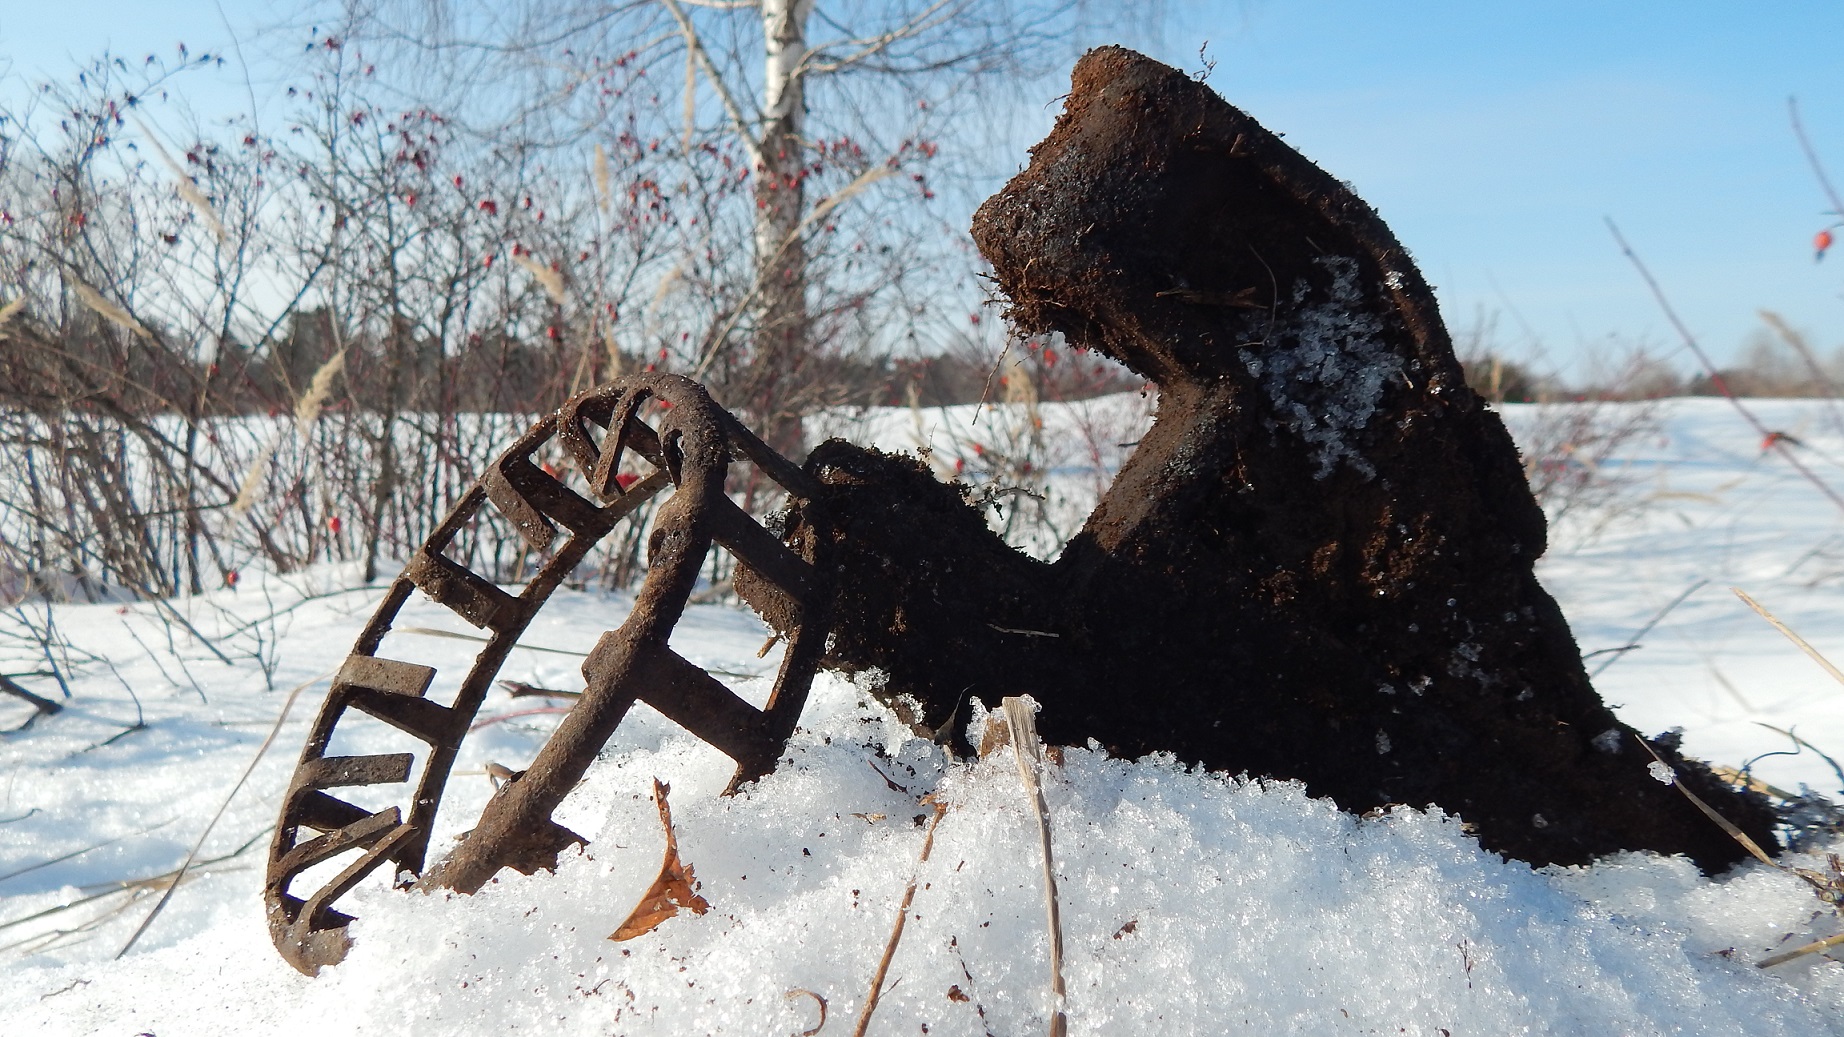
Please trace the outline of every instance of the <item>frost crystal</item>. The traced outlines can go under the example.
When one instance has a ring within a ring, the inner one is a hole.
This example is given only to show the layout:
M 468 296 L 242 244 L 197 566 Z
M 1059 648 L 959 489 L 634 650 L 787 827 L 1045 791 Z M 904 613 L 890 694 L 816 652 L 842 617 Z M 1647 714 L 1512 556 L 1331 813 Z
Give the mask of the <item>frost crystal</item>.
M 1386 383 L 1401 376 L 1401 361 L 1381 342 L 1382 323 L 1364 308 L 1365 300 L 1357 285 L 1358 264 L 1350 258 L 1330 257 L 1317 261 L 1334 275 L 1330 298 L 1321 303 L 1300 307 L 1263 344 L 1259 355 L 1244 351 L 1244 362 L 1251 375 L 1258 380 L 1282 423 L 1311 446 L 1318 468 L 1314 477 L 1324 479 L 1342 458 L 1367 477 L 1375 477 L 1375 468 L 1352 447 L 1349 436 L 1365 428 L 1377 410 Z M 1304 301 L 1306 285 L 1296 285 L 1292 301 L 1297 306 Z
M 1660 761 L 1655 761 L 1648 765 L 1648 771 L 1653 778 L 1660 782 L 1668 785 L 1675 784 L 1676 775 L 1670 766 Z
M 1622 741 L 1621 731 L 1617 728 L 1610 728 L 1596 736 L 1592 740 L 1592 745 L 1601 752 L 1612 754 L 1620 752 Z

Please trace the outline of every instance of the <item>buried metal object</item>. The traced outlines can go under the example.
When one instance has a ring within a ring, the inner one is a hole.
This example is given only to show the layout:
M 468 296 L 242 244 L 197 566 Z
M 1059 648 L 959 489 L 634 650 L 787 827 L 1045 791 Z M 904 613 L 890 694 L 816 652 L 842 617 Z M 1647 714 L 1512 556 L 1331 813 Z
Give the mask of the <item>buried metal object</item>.
M 272 939 L 288 962 L 308 975 L 344 958 L 350 917 L 334 905 L 362 879 L 387 864 L 395 875 L 421 875 L 437 808 L 463 738 L 508 653 L 553 591 L 597 543 L 669 485 L 676 489 L 652 517 L 649 570 L 626 623 L 602 636 L 584 664 L 585 692 L 532 763 L 495 793 L 475 827 L 420 881 L 472 893 L 504 866 L 526 873 L 555 866 L 558 851 L 584 840 L 551 817 L 635 702 L 644 702 L 735 760 L 732 788 L 770 771 L 800 715 L 828 633 L 829 569 L 811 550 L 792 549 L 758 525 L 722 491 L 733 458 L 751 463 L 799 504 L 814 500 L 813 481 L 746 430 L 694 383 L 672 375 L 641 375 L 581 394 L 522 436 L 468 492 L 397 578 L 338 674 L 312 728 L 286 795 L 270 853 L 264 891 Z M 783 664 L 765 708 L 757 710 L 668 647 L 668 636 L 680 617 L 713 542 L 730 551 L 789 620 Z M 378 650 L 412 591 L 417 589 L 490 635 L 451 701 L 445 704 L 428 697 L 434 669 L 379 656 Z M 506 591 L 443 554 L 458 533 L 490 511 L 509 521 L 544 562 L 520 593 Z M 426 751 L 354 756 L 326 755 L 337 730 L 368 724 L 385 724 L 425 744 Z M 597 501 L 586 500 L 533 458 L 554 441 L 563 446 Z M 371 810 L 350 801 L 353 787 L 405 788 L 400 804 Z M 310 889 L 299 889 L 305 872 L 358 850 L 357 857 Z M 653 470 L 632 482 L 621 476 L 629 458 Z M 648 402 L 664 404 L 650 425 L 641 415 Z
M 691 382 L 664 375 L 630 378 L 580 396 L 532 429 L 484 475 L 395 583 L 330 691 L 284 802 L 265 884 L 273 938 L 289 962 L 310 973 L 345 954 L 347 917 L 334 904 L 363 877 L 386 863 L 426 885 L 474 891 L 501 868 L 544 869 L 577 837 L 551 815 L 635 701 L 644 701 L 735 759 L 739 783 L 773 768 L 819 667 L 875 676 L 878 694 L 913 707 L 920 728 L 953 729 L 966 697 L 1035 696 L 1045 739 L 1066 745 L 1092 738 L 1121 756 L 1163 751 L 1215 769 L 1295 779 L 1349 810 L 1436 803 L 1472 826 L 1484 847 L 1534 864 L 1581 863 L 1626 848 L 1685 854 L 1710 871 L 1741 858 L 1741 848 L 1649 770 L 1652 758 L 1595 694 L 1563 615 L 1532 572 L 1547 533 L 1505 426 L 1466 385 L 1429 287 L 1380 219 L 1353 192 L 1186 75 L 1120 48 L 1100 48 L 1079 62 L 1063 115 L 1024 171 L 976 215 L 974 233 L 1024 333 L 1056 332 L 1120 361 L 1160 387 L 1159 416 L 1078 534 L 1053 564 L 1008 548 L 958 486 L 941 483 L 920 461 L 829 441 L 798 467 L 767 448 Z M 671 484 L 651 536 L 650 570 L 628 622 L 604 636 L 583 667 L 586 690 L 537 759 L 491 798 L 478 825 L 424 875 L 431 825 L 454 754 L 498 667 L 549 594 L 597 541 Z M 666 646 L 712 543 L 737 556 L 735 590 L 790 643 L 768 708 L 758 712 Z M 426 696 L 434 671 L 376 654 L 413 588 L 492 634 L 449 704 Z M 522 593 L 504 591 L 443 555 L 458 531 L 484 514 L 504 516 L 546 560 Z M 337 726 L 376 720 L 425 743 L 421 773 L 404 805 L 367 809 L 328 790 L 407 784 L 418 754 L 326 756 Z M 1660 744 L 1681 782 L 1765 847 L 1774 845 L 1772 809 Z M 749 462 L 789 494 L 780 537 L 758 526 L 722 492 L 731 460 Z M 582 497 L 532 459 L 557 439 L 597 501 Z M 303 873 L 357 852 L 356 859 L 309 891 Z M 618 475 L 630 455 L 653 471 L 624 489 Z M 645 421 L 649 398 L 672 406 Z

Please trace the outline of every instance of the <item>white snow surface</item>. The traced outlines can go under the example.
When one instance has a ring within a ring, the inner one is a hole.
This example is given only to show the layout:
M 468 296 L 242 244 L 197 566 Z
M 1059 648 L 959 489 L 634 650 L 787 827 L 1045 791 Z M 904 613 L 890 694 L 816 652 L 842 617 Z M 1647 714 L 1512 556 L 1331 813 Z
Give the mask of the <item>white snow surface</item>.
M 1051 1012 L 1043 884 L 1035 818 L 1009 748 L 975 762 L 951 759 L 850 683 L 822 674 L 782 767 L 741 795 L 720 798 L 728 761 L 657 715 L 638 708 L 558 817 L 592 841 L 551 874 L 502 876 L 473 898 L 392 891 L 381 876 L 345 901 L 358 919 L 351 956 L 313 980 L 293 972 L 269 946 L 259 890 L 267 831 L 325 681 L 312 682 L 202 848 L 200 864 L 131 952 L 115 957 L 156 898 L 119 885 L 175 868 L 251 761 L 290 690 L 341 661 L 380 591 L 351 587 L 350 572 L 323 570 L 287 578 L 249 574 L 239 590 L 179 604 L 206 634 L 228 633 L 229 665 L 140 604 L 62 607 L 57 617 L 75 646 L 98 657 L 79 666 L 66 711 L 0 741 L 0 1034 L 794 1034 L 814 1029 L 826 1000 L 825 1034 L 851 1033 L 911 876 L 919 881 L 869 1034 L 1045 1033 Z M 1406 807 L 1355 818 L 1287 783 L 1200 772 L 1167 757 L 1122 761 L 1076 746 L 1046 769 L 1071 1034 L 1844 1034 L 1844 965 L 1814 955 L 1764 971 L 1760 959 L 1844 928 L 1802 881 L 1757 864 L 1711 880 L 1683 860 L 1627 853 L 1584 868 L 1534 868 L 1487 853 L 1448 815 Z M 1671 598 L 1708 579 L 1597 680 L 1622 717 L 1647 732 L 1682 726 L 1688 751 L 1732 766 L 1794 746 L 1765 723 L 1844 753 L 1844 690 L 1726 590 L 1740 585 L 1833 659 L 1844 659 L 1844 515 L 1719 401 L 1671 401 L 1602 474 L 1629 482 L 1613 504 L 1566 519 L 1539 571 L 1568 613 L 1585 652 L 1624 645 Z M 755 657 L 766 631 L 746 610 L 696 605 L 673 637 L 675 649 L 758 701 L 779 659 Z M 620 945 L 607 940 L 654 878 L 664 843 L 650 793 L 654 777 L 668 782 L 679 848 L 712 908 Z M 489 791 L 485 762 L 523 766 L 557 720 L 543 713 L 500 722 L 469 737 L 446 800 L 437 847 L 469 825 Z M 581 650 L 625 615 L 629 598 L 562 591 L 532 626 L 526 645 Z M 1799 439 L 1798 455 L 1821 476 L 1844 485 L 1844 439 L 1824 404 L 1756 401 L 1764 422 Z M 1841 778 L 1811 750 L 1759 760 L 1753 772 L 1777 786 L 1837 791 Z M 382 654 L 434 664 L 452 681 L 474 645 L 395 633 Z M 577 659 L 521 649 L 501 675 L 550 688 L 575 688 Z M 888 448 L 909 448 L 925 419 L 904 411 L 860 416 Z M 409 605 L 398 625 L 472 631 L 437 605 Z M 1065 464 L 1051 486 L 1076 500 L 1098 474 Z M 946 806 L 928 861 L 919 863 L 930 794 Z M 535 700 L 493 693 L 483 717 L 532 708 Z M 1514 429 L 1549 420 L 1539 408 L 1507 408 Z M 1831 845 L 1787 860 L 1821 872 Z M 27 710 L 3 699 L 0 726 L 17 724 Z M 1046 427 L 1068 418 L 1043 404 Z

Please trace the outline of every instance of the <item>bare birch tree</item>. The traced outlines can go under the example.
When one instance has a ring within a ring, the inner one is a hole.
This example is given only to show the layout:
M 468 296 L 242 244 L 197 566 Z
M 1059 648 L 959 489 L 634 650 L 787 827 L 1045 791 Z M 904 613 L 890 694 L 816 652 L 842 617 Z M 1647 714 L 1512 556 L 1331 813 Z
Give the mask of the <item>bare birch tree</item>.
M 886 348 L 931 319 L 931 266 L 973 266 L 961 230 L 930 214 L 934 175 L 957 176 L 979 165 L 978 156 L 942 154 L 942 139 L 977 147 L 976 124 L 993 91 L 1071 58 L 1081 29 L 1102 22 L 1077 0 L 840 0 L 529 0 L 510 6 L 475 0 L 347 2 L 339 12 L 347 31 L 402 56 L 415 71 L 398 86 L 414 96 L 436 89 L 503 145 L 546 150 L 555 160 L 631 140 L 643 141 L 652 184 L 685 212 L 679 261 L 654 272 L 650 308 L 680 325 L 656 359 L 708 382 L 724 403 L 743 410 L 776 448 L 799 453 L 802 415 L 841 400 L 837 370 L 856 350 Z M 708 309 L 659 305 L 680 291 L 704 293 Z M 648 115 L 634 122 L 632 102 L 638 94 Z M 726 168 L 735 156 L 743 165 L 733 178 Z M 646 334 L 630 324 L 620 335 Z

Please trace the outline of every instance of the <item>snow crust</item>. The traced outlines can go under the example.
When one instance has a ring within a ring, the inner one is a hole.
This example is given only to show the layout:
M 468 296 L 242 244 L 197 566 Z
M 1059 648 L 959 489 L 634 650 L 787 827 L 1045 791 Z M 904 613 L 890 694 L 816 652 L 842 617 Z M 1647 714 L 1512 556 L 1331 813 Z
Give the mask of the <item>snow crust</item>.
M 251 573 L 240 590 L 180 604 L 207 633 L 251 626 L 264 636 L 228 666 L 136 604 L 71 607 L 59 619 L 75 643 L 110 662 L 80 666 L 68 709 L 0 743 L 0 1034 L 791 1034 L 813 1029 L 824 997 L 827 1033 L 851 1032 L 910 876 L 919 884 L 870 1033 L 1015 1034 L 1047 1029 L 1047 949 L 1036 825 L 1008 748 L 980 761 L 953 761 L 848 682 L 823 675 L 782 768 L 738 797 L 718 798 L 729 764 L 653 712 L 638 709 L 558 818 L 593 840 L 552 874 L 504 876 L 473 898 L 359 888 L 351 957 L 312 981 L 291 971 L 270 947 L 262 916 L 259 867 L 267 829 L 324 683 L 312 685 L 201 851 L 201 864 L 131 954 L 113 960 L 155 895 L 108 890 L 176 866 L 251 758 L 290 689 L 338 664 L 380 591 L 349 589 L 351 573 L 325 569 L 287 580 Z M 1759 959 L 1840 931 L 1839 919 L 1794 877 L 1754 864 L 1712 881 L 1681 860 L 1629 853 L 1582 869 L 1536 869 L 1483 852 L 1452 817 L 1405 807 L 1364 819 L 1341 813 L 1292 784 L 1197 772 L 1165 757 L 1127 762 L 1075 747 L 1047 772 L 1072 1034 L 1844 1034 L 1844 967 L 1817 955 L 1763 971 Z M 1625 451 L 1633 488 L 1621 510 L 1563 526 L 1541 572 L 1570 615 L 1584 650 L 1627 644 L 1660 607 L 1697 580 L 1710 579 L 1598 679 L 1623 718 L 1648 731 L 1682 725 L 1688 751 L 1736 766 L 1789 743 L 1762 723 L 1844 750 L 1844 693 L 1723 588 L 1742 584 L 1836 660 L 1844 521 L 1717 402 L 1684 401 L 1662 409 L 1655 434 Z M 649 795 L 653 777 L 668 781 L 679 847 L 712 908 L 622 945 L 607 941 L 657 871 L 664 840 Z M 760 698 L 778 658 L 756 659 L 764 627 L 743 610 L 693 607 L 672 644 L 746 696 Z M 469 737 L 440 820 L 438 847 L 470 825 L 488 791 L 485 762 L 523 765 L 557 721 L 536 714 L 500 722 Z M 579 650 L 626 615 L 627 598 L 565 591 L 537 618 L 526 644 Z M 1763 404 L 1768 420 L 1835 458 L 1844 453 L 1819 404 Z M 575 687 L 576 658 L 518 650 L 501 675 L 545 687 Z M 1838 785 L 1824 760 L 1806 753 L 1761 759 L 1754 772 L 1783 787 Z M 393 634 L 388 651 L 458 673 L 476 646 Z M 418 601 L 400 624 L 470 632 L 443 609 Z M 918 867 L 929 793 L 948 805 L 929 862 Z M 1822 873 L 1835 840 L 1788 861 Z M 532 707 L 496 691 L 483 716 Z M 887 414 L 892 437 L 913 432 L 913 413 Z M 25 717 L 8 699 L 0 727 Z

